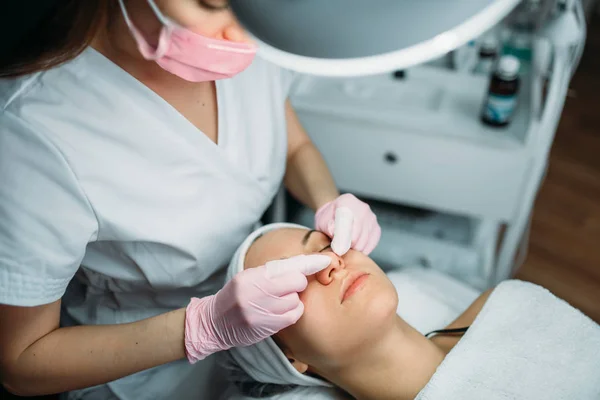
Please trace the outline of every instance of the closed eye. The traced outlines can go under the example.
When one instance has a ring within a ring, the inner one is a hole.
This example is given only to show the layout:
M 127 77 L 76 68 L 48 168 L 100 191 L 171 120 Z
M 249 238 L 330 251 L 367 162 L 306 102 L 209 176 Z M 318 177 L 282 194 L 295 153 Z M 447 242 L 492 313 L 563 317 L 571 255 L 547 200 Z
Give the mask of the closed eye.
M 212 0 L 200 0 L 199 2 L 202 7 L 209 11 L 221 11 L 226 9 L 230 7 L 227 1 L 222 1 L 220 2 Z
M 319 252 L 323 252 L 331 248 L 331 244 L 329 244 L 329 245 L 320 250 Z

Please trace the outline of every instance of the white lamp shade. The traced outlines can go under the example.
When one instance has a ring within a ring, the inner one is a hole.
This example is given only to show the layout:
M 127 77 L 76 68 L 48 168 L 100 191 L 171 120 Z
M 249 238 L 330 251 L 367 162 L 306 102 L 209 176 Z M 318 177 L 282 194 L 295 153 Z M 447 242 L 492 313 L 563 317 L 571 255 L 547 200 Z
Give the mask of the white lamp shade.
M 263 57 L 286 68 L 303 73 L 326 76 L 355 76 L 375 74 L 410 67 L 444 55 L 482 34 L 507 16 L 522 0 L 230 0 L 232 10 L 242 24 L 258 43 Z

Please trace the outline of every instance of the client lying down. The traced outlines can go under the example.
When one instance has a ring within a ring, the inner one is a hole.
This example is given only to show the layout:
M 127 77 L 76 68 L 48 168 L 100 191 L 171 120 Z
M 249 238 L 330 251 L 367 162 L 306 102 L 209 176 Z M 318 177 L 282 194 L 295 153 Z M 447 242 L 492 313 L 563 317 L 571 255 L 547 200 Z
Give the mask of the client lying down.
M 229 268 L 228 280 L 244 269 L 262 265 L 268 261 L 304 254 L 323 253 L 333 258 L 328 268 L 308 278 L 308 288 L 299 295 L 306 309 L 302 317 L 296 324 L 257 345 L 230 350 L 229 356 L 252 380 L 269 385 L 268 394 L 298 386 L 337 387 L 357 399 L 507 399 L 512 398 L 543 399 L 600 399 L 600 327 L 581 313 L 539 286 L 519 281 L 507 281 L 481 295 L 453 322 L 430 335 L 423 335 L 397 315 L 398 295 L 394 286 L 383 271 L 368 256 L 352 250 L 341 258 L 331 251 L 329 238 L 325 234 L 292 224 L 272 224 L 255 231 L 239 248 Z M 242 389 L 249 387 L 248 382 L 239 382 Z

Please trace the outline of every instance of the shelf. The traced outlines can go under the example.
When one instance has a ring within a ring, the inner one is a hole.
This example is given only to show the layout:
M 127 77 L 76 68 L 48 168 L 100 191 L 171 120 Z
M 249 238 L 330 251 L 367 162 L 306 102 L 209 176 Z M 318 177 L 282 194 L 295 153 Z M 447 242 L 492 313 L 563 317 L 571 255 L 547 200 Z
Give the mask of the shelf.
M 431 66 L 419 66 L 406 71 L 406 78 L 401 80 L 396 79 L 390 74 L 350 79 L 328 78 L 302 76 L 295 86 L 291 98 L 296 109 L 300 111 L 322 114 L 337 118 L 393 127 L 409 134 L 441 136 L 448 139 L 468 141 L 475 144 L 499 149 L 520 150 L 526 146 L 531 124 L 531 98 L 529 78 L 524 76 L 518 106 L 513 121 L 508 127 L 500 128 L 489 127 L 480 122 L 479 116 L 488 87 L 488 77 L 462 73 Z

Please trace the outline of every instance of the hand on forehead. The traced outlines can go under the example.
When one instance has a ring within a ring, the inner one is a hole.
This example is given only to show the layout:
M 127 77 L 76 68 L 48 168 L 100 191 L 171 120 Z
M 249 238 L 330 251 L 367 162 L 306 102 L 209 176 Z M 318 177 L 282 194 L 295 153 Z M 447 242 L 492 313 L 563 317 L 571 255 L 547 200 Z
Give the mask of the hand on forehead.
M 296 228 L 284 228 L 268 232 L 257 239 L 250 247 L 246 255 L 244 265 L 245 269 L 257 267 L 264 264 L 269 261 L 287 258 L 298 255 L 315 253 L 325 249 L 330 245 L 330 239 L 323 233 L 306 229 Z

